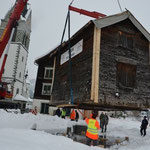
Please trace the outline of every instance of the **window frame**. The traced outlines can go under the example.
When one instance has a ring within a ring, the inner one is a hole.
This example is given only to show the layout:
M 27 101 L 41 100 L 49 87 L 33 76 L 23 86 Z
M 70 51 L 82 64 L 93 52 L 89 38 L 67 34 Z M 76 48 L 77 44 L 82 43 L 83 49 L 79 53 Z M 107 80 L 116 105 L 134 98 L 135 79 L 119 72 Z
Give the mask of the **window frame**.
M 45 67 L 44 75 L 44 79 L 53 79 L 53 67 Z M 46 77 L 47 70 L 51 71 L 52 69 L 52 77 Z
M 51 95 L 51 91 L 52 85 L 51 83 L 43 83 L 42 88 L 42 93 L 40 94 L 45 95 Z M 46 86 L 50 86 L 50 92 L 48 93 L 44 93 L 44 87 Z
M 129 49 L 133 49 L 134 48 L 133 35 L 122 31 L 119 31 L 118 36 L 119 34 L 118 42 L 118 46 Z
M 117 77 L 117 82 L 116 82 L 118 87 L 123 88 L 132 89 L 136 88 L 136 74 L 137 66 L 132 64 L 129 64 L 121 62 L 117 62 L 117 67 L 116 65 L 117 69 L 116 67 L 117 75 L 116 73 Z M 123 76 L 121 75 L 122 73 L 123 75 Z M 118 68 L 120 67 L 121 69 Z

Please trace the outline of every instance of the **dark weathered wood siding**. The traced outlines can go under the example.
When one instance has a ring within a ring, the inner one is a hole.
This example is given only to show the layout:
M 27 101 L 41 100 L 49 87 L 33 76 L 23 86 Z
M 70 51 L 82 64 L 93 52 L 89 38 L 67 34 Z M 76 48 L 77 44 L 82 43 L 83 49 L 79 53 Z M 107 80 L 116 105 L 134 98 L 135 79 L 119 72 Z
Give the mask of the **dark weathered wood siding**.
M 117 108 L 113 106 L 130 107 L 139 108 L 139 106 L 144 106 L 149 105 L 150 97 L 150 77 L 149 54 L 149 42 L 143 35 L 132 23 L 128 18 L 126 20 L 110 26 L 101 29 L 100 61 L 99 80 L 99 100 L 97 105 L 102 106 Z M 37 62 L 39 65 L 36 86 L 35 91 L 34 98 L 39 99 L 51 99 L 50 103 L 55 105 L 60 104 L 67 104 L 72 101 L 70 99 L 69 65 L 69 61 L 65 62 L 64 64 L 60 65 L 60 61 L 61 55 L 68 50 L 68 44 L 67 42 L 62 45 L 61 50 L 55 49 L 53 53 L 42 58 Z M 72 82 L 74 104 L 79 102 L 82 106 L 86 103 L 84 102 L 89 102 L 91 95 L 92 69 L 93 50 L 94 30 L 94 24 L 90 23 L 85 26 L 74 35 L 71 39 L 71 47 L 83 39 L 83 51 L 74 57 L 72 59 Z M 54 58 L 56 56 L 56 61 L 54 81 L 52 93 L 51 97 L 47 96 L 41 95 L 42 87 L 42 82 L 53 82 L 43 79 L 44 75 L 44 68 L 49 66 L 53 66 Z M 129 75 L 129 79 L 126 83 L 124 74 L 125 74 Z M 120 84 L 120 80 L 123 84 L 127 83 L 127 86 L 123 86 Z M 120 70 L 123 70 L 124 73 Z M 123 78 L 120 76 L 123 75 Z
M 107 103 L 121 105 L 131 105 L 135 106 L 140 105 L 144 105 L 148 104 L 148 101 L 150 101 L 150 67 L 148 63 L 149 61 L 149 46 L 148 48 L 149 43 L 147 39 L 143 36 L 131 22 L 129 19 L 126 20 L 111 26 L 102 29 L 101 47 L 100 62 L 100 78 L 99 83 L 100 87 L 99 92 L 99 102 L 102 103 Z M 128 64 L 132 64 L 136 65 L 136 77 L 135 87 L 133 88 L 119 87 L 117 81 L 117 61 L 123 62 Z M 120 31 L 130 35 L 133 40 L 133 48 L 126 48 L 119 45 L 119 33 Z M 119 92 L 119 97 L 114 95 Z
M 48 54 L 47 56 L 42 58 L 38 63 L 38 69 L 36 82 L 34 95 L 34 99 L 39 99 L 50 100 L 50 95 L 42 95 L 42 89 L 43 83 L 52 83 L 52 80 L 50 79 L 44 79 L 45 67 L 53 67 L 54 58 L 50 59 Z
M 83 51 L 74 57 L 72 59 L 72 80 L 73 94 L 74 102 L 81 101 L 86 101 L 90 99 L 91 90 L 91 86 L 92 66 L 92 62 L 93 44 L 93 40 L 94 26 L 92 23 L 91 25 L 83 29 L 82 32 L 77 33 L 75 37 L 71 40 L 71 47 L 73 46 L 77 43 L 82 39 L 83 39 Z M 52 95 L 52 98 L 53 104 L 59 104 L 66 103 L 70 102 L 70 91 L 69 72 L 69 61 L 61 65 L 60 64 L 60 57 L 58 57 L 62 55 L 58 54 L 57 58 L 56 60 L 56 64 L 55 77 Z M 68 50 L 68 44 L 63 48 L 61 50 L 61 54 Z

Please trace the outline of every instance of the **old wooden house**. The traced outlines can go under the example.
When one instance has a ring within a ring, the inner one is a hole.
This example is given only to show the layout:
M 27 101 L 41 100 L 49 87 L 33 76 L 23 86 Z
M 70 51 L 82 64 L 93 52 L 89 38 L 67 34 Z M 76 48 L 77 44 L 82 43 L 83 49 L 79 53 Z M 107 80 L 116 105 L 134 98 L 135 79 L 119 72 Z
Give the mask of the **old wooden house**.
M 125 11 L 125 12 L 91 21 L 90 21 L 71 37 L 71 56 L 72 54 L 71 65 L 72 69 L 71 74 L 73 94 L 73 103 L 79 106 L 79 108 L 90 109 L 91 106 L 96 109 L 123 109 L 125 110 L 130 109 L 132 110 L 150 107 L 150 35 L 138 21 L 129 11 Z M 68 47 L 68 40 L 60 46 L 54 49 L 46 55 L 36 60 L 35 63 L 38 64 L 38 71 L 35 90 L 34 99 L 45 99 L 49 100 L 49 104 L 52 105 L 70 104 L 70 73 Z

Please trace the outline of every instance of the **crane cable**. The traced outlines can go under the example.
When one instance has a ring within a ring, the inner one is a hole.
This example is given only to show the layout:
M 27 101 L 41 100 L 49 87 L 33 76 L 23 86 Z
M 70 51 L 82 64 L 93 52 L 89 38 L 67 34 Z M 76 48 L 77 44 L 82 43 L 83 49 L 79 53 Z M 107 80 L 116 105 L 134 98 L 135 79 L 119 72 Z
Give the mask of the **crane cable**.
M 70 98 L 71 102 L 69 103 L 74 104 L 73 97 L 72 81 L 72 66 L 71 51 L 70 36 L 70 11 L 69 9 L 67 15 L 64 28 L 63 33 L 61 40 L 61 42 L 59 50 L 59 58 L 60 56 L 60 49 L 61 49 L 64 37 L 67 24 L 68 22 L 68 42 L 69 56 L 69 75 L 70 89 Z M 72 0 L 72 1 L 69 6 L 73 3 L 74 0 Z
M 121 13 L 122 11 L 121 5 L 119 1 L 120 0 L 117 0 Z

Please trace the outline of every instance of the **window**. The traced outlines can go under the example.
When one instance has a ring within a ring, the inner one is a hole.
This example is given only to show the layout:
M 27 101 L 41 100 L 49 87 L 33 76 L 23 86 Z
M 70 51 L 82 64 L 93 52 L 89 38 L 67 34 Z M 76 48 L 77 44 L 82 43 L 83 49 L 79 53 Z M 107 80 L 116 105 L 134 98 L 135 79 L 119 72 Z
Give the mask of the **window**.
M 22 61 L 23 63 L 24 58 L 22 55 Z
M 117 65 L 117 83 L 119 87 L 132 88 L 136 87 L 135 86 L 136 78 L 136 66 L 132 65 L 119 62 Z
M 44 77 L 46 79 L 52 79 L 53 75 L 53 68 L 45 68 L 45 72 Z
M 41 106 L 41 113 L 46 114 L 48 114 L 49 108 L 49 104 L 45 103 L 42 103 Z
M 19 74 L 19 78 L 21 78 L 21 71 Z
M 15 42 L 16 41 L 17 29 L 16 27 L 15 30 L 13 34 L 12 41 L 13 42 Z
M 43 83 L 42 94 L 43 95 L 50 95 L 51 93 L 51 84 L 47 83 Z
M 19 94 L 19 88 L 17 88 L 16 93 L 16 95 Z
M 132 35 L 131 35 L 127 33 L 121 32 L 120 30 L 119 35 L 119 44 L 118 42 L 119 46 L 123 46 L 121 47 L 132 49 L 133 47 L 133 39 Z

